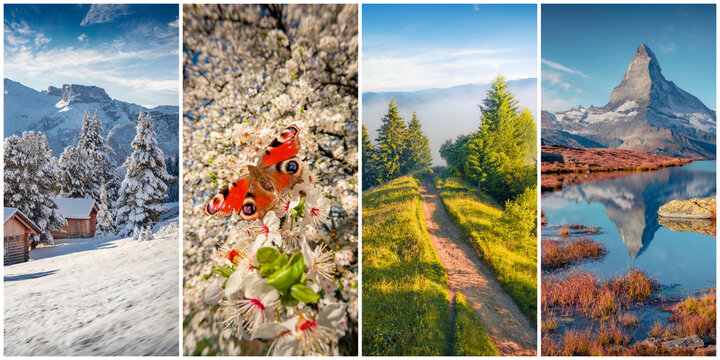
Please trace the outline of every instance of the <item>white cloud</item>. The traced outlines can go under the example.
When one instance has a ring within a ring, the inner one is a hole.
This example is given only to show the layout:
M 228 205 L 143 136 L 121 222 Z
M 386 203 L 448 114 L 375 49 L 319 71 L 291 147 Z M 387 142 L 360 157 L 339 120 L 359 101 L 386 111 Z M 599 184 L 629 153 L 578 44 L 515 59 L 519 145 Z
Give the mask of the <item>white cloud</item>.
M 546 65 L 554 69 L 566 72 L 572 74 L 578 75 L 584 78 L 589 78 L 589 76 L 585 74 L 578 70 L 571 69 L 562 65 L 558 63 L 547 60 L 546 59 L 542 59 L 542 64 Z
M 363 75 L 364 91 L 402 91 L 424 89 L 436 87 L 444 87 L 472 83 L 488 83 L 500 73 L 511 79 L 533 77 L 537 77 L 535 63 L 535 58 L 518 56 L 517 52 L 522 49 L 479 49 L 427 47 L 405 48 L 398 50 L 389 47 L 382 49 L 374 49 L 363 53 Z
M 672 52 L 676 50 L 676 46 L 675 42 L 671 41 L 669 43 L 663 44 L 660 45 L 660 49 L 664 52 L 667 53 Z
M 555 90 L 549 89 L 543 86 L 541 94 L 541 104 L 542 110 L 555 111 L 561 111 L 569 109 L 575 105 L 575 103 L 564 99 L 558 98 Z M 545 76 L 543 72 L 543 79 Z
M 119 17 L 130 13 L 128 6 L 123 4 L 92 4 L 88 12 L 80 25 L 83 26 L 90 26 L 94 24 L 105 23 L 111 22 Z
M 6 46 L 13 47 L 28 44 L 31 40 L 37 48 L 48 43 L 52 40 L 42 33 L 32 30 L 24 20 L 19 23 L 5 21 L 4 28 Z
M 78 41 L 83 42 L 88 39 L 86 34 L 81 34 L 81 35 L 77 37 Z
M 48 38 L 43 35 L 45 34 L 39 33 L 35 36 L 35 45 L 38 46 L 38 47 L 48 43 L 52 40 Z
M 177 19 L 173 21 L 169 23 L 168 22 L 168 26 L 176 28 L 180 27 L 179 26 L 179 19 Z
M 569 90 L 571 86 L 569 83 L 564 80 L 562 73 L 546 69 L 542 71 L 541 76 L 542 74 L 542 81 L 546 81 L 553 85 L 558 86 L 566 90 Z

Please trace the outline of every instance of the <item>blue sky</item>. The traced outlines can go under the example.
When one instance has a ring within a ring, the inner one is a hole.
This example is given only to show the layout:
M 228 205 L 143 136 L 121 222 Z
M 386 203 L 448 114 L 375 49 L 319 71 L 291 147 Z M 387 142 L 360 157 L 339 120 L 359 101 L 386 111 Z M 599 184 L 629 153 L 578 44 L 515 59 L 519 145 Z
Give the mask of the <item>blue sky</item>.
M 362 51 L 363 91 L 409 91 L 431 88 L 442 88 L 471 83 L 490 83 L 500 72 L 509 80 L 537 76 L 537 24 L 536 5 L 386 5 L 364 4 L 362 10 Z
M 565 110 L 578 105 L 586 107 L 591 105 L 602 106 L 608 102 L 611 91 L 619 84 L 639 44 L 644 42 L 655 53 L 665 78 L 697 97 L 711 108 L 715 108 L 716 46 L 715 5 L 542 5 L 541 55 L 542 59 L 542 108 L 549 110 Z
M 104 88 L 112 98 L 142 105 L 178 105 L 178 44 L 179 8 L 177 4 L 163 5 L 89 5 L 6 5 L 4 9 L 5 72 L 4 76 L 37 90 L 47 89 L 50 85 L 60 87 L 66 83 L 98 86 Z

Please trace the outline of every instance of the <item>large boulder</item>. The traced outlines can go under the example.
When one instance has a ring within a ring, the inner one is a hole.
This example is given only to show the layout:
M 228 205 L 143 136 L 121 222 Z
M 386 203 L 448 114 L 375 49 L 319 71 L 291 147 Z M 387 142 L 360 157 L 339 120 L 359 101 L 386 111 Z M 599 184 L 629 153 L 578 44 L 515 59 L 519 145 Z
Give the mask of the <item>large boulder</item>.
M 716 213 L 716 198 L 694 198 L 687 200 L 674 200 L 661 206 L 658 211 L 658 215 L 661 217 L 677 219 L 715 219 Z

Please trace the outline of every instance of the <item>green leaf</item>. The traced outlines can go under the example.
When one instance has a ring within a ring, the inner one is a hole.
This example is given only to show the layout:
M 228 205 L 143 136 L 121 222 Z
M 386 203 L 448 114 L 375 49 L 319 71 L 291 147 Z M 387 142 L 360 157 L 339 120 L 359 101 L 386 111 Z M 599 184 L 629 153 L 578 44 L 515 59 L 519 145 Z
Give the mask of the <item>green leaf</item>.
M 304 303 L 316 303 L 320 299 L 320 295 L 314 292 L 308 287 L 302 284 L 293 284 L 290 289 L 290 293 L 292 297 Z
M 218 266 L 215 266 L 212 270 L 211 272 L 214 273 L 218 274 L 224 277 L 229 277 L 234 271 L 230 266 L 226 266 L 222 267 Z
M 288 258 L 286 254 L 280 254 L 273 262 L 273 268 L 275 272 L 288 264 Z
M 298 302 L 297 300 L 292 297 L 290 292 L 288 291 L 281 295 L 281 305 L 284 306 L 297 306 Z
M 292 275 L 293 283 L 299 283 L 302 277 L 305 273 L 306 265 L 304 261 L 303 256 L 301 252 L 296 252 L 291 258 L 288 265 L 292 270 Z
M 257 261 L 260 266 L 267 265 L 271 266 L 275 260 L 280 254 L 275 248 L 269 247 L 262 247 L 257 251 L 256 258 Z

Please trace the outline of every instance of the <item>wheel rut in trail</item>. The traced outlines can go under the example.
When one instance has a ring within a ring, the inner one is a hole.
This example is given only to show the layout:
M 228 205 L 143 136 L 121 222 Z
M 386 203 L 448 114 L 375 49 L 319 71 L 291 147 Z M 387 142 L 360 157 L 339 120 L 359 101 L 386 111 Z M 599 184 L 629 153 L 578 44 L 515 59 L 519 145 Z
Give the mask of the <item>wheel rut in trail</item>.
M 482 323 L 498 354 L 504 356 L 535 355 L 537 342 L 536 331 L 511 298 L 504 290 L 489 268 L 479 258 L 474 248 L 466 241 L 463 233 L 451 220 L 429 176 L 419 187 L 423 203 L 426 227 L 434 247 L 448 273 L 449 301 L 453 304 L 456 292 L 461 292 Z

